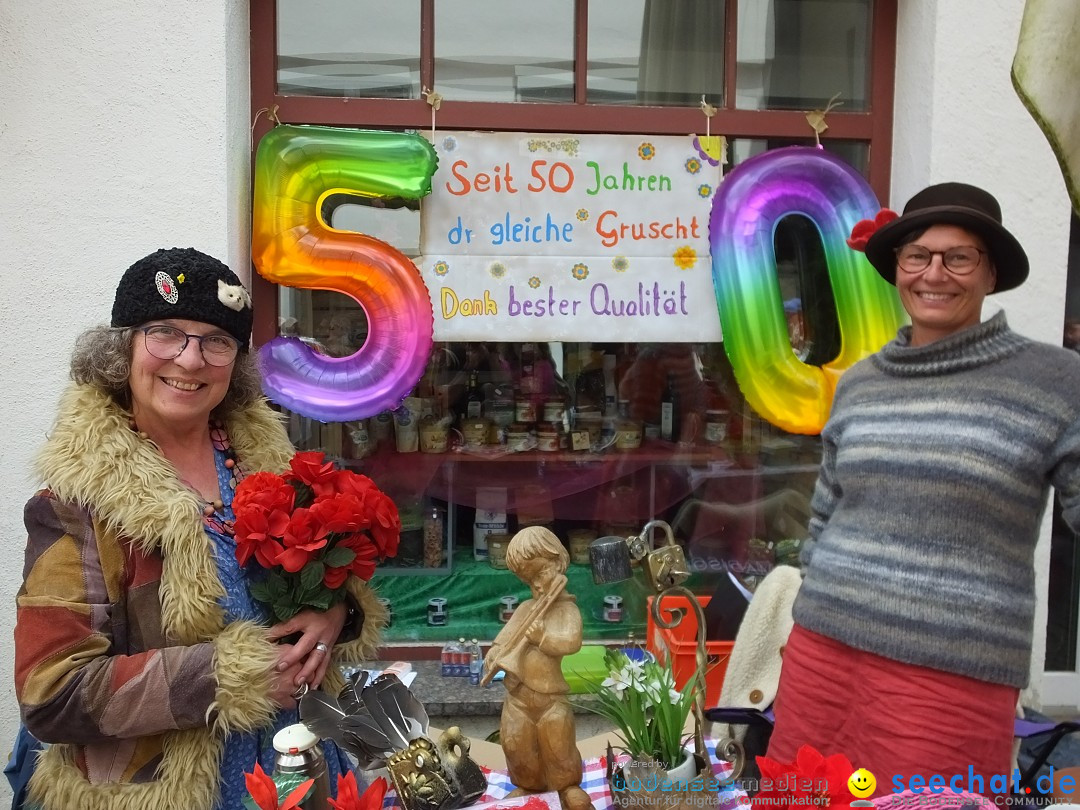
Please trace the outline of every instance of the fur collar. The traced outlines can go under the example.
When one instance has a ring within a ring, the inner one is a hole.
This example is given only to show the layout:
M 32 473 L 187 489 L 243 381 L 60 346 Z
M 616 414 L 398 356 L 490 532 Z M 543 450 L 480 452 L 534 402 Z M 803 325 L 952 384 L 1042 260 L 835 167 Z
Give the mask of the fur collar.
M 223 616 L 217 601 L 224 593 L 217 574 L 210 542 L 202 528 L 201 499 L 179 482 L 175 469 L 150 442 L 140 438 L 129 426 L 130 414 L 94 387 L 74 384 L 61 397 L 57 421 L 37 461 L 37 469 L 47 487 L 60 499 L 86 505 L 105 526 L 137 541 L 145 550 L 157 550 L 164 558 L 161 591 L 163 629 L 182 645 L 210 640 L 223 629 Z M 230 441 L 245 471 L 280 471 L 286 467 L 293 451 L 277 414 L 263 400 L 241 410 L 225 422 Z

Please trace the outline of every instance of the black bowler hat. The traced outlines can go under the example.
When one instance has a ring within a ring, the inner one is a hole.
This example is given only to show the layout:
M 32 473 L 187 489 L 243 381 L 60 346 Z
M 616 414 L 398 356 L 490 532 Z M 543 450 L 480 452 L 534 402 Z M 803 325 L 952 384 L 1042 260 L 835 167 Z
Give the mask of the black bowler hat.
M 173 248 L 159 250 L 134 263 L 124 274 L 116 289 L 111 322 L 112 327 L 135 327 L 152 320 L 179 319 L 203 322 L 219 327 L 237 339 L 244 350 L 248 348 L 252 325 L 252 310 L 250 296 L 238 277 L 221 261 L 193 248 Z
M 948 182 L 927 187 L 909 200 L 902 215 L 877 229 L 866 243 L 865 250 L 868 260 L 889 283 L 895 284 L 896 264 L 895 249 L 907 234 L 941 224 L 956 225 L 978 234 L 987 245 L 996 269 L 996 284 L 993 292 L 1001 292 L 1015 288 L 1025 281 L 1029 272 L 1028 258 L 1018 240 L 1003 226 L 1000 205 L 994 196 L 982 189 L 965 183 Z

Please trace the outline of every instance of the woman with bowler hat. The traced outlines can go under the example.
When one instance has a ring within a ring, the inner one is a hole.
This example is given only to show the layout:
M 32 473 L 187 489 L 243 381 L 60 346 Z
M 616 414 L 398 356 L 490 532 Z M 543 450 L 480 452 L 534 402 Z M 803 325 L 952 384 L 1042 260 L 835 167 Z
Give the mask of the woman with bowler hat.
M 841 753 L 876 775 L 879 795 L 894 789 L 893 777 L 962 776 L 962 789 L 991 793 L 990 776 L 1011 774 L 1013 724 L 1019 691 L 1028 684 L 1036 602 L 1034 552 L 1051 485 L 1057 489 L 1068 524 L 1080 529 L 1080 360 L 1075 353 L 1021 336 L 1010 329 L 1003 311 L 981 321 L 984 297 L 1018 287 L 1028 277 L 1028 256 L 1003 224 L 998 200 L 982 189 L 958 182 L 925 188 L 910 200 L 901 216 L 886 212 L 857 226 L 848 245 L 862 250 L 881 276 L 896 287 L 911 323 L 880 351 L 851 368 L 839 381 L 829 422 L 822 433 L 823 455 L 803 559 L 806 575 L 792 611 L 796 623 L 785 649 L 769 757 L 792 762 L 799 745 L 810 744 L 825 754 Z M 986 779 L 968 784 L 969 768 Z
M 177 248 L 157 251 L 131 265 L 117 286 L 110 325 L 91 329 L 79 338 L 71 362 L 72 383 L 61 398 L 58 417 L 36 465 L 45 486 L 25 506 L 27 539 L 23 583 L 17 597 L 15 684 L 23 722 L 32 735 L 49 745 L 37 761 L 30 783 L 30 802 L 45 810 L 203 810 L 239 808 L 246 791 L 244 775 L 258 763 L 268 772 L 273 768 L 273 733 L 296 720 L 297 687 L 322 683 L 333 692 L 342 682 L 336 664 L 372 655 L 384 614 L 372 591 L 352 576 L 347 602 L 323 612 L 309 610 L 273 627 L 246 588 L 250 568 L 238 564 L 231 532 L 233 487 L 244 474 L 285 469 L 293 452 L 278 415 L 266 405 L 249 345 L 253 314 L 249 294 L 228 266 L 197 250 Z M 332 786 L 350 763 L 331 743 L 323 743 Z M 295 633 L 293 644 L 274 642 Z

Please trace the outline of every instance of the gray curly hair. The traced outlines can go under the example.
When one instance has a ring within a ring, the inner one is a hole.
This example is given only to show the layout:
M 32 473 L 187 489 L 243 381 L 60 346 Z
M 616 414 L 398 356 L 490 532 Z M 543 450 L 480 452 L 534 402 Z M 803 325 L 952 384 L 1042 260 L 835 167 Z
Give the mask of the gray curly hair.
M 125 410 L 131 410 L 130 382 L 133 329 L 98 326 L 87 330 L 77 338 L 70 365 L 70 376 L 76 383 L 93 386 L 110 397 Z M 253 403 L 262 397 L 261 378 L 254 358 L 250 352 L 241 350 L 234 364 L 229 388 L 223 400 L 212 412 L 216 418 L 225 418 L 237 410 Z

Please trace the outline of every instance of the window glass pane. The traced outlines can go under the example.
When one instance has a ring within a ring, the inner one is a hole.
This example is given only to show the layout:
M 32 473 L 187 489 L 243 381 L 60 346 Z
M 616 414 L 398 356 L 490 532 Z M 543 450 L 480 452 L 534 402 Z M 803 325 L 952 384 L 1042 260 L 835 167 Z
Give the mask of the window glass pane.
M 845 112 L 865 111 L 868 107 L 870 52 L 871 0 L 739 0 L 737 46 L 736 107 L 740 109 L 801 109 L 822 108 L 837 94 Z
M 277 80 L 279 93 L 286 94 L 346 97 L 419 98 L 419 54 L 420 20 L 419 2 L 386 3 L 379 0 L 321 0 L 317 4 L 299 0 L 277 0 Z
M 654 106 L 697 106 L 703 94 L 714 104 L 722 104 L 723 89 L 725 0 L 593 0 L 589 3 L 587 92 L 589 102 Z
M 646 624 L 645 589 L 640 581 L 596 586 L 588 569 L 587 541 L 598 536 L 636 534 L 653 517 L 669 521 L 693 572 L 688 584 L 696 593 L 711 594 L 727 582 L 727 568 L 751 589 L 775 564 L 796 564 L 819 460 L 819 437 L 786 434 L 763 421 L 746 405 L 721 343 L 470 343 L 436 343 L 426 372 L 406 403 L 410 419 L 388 413 L 365 420 L 327 425 L 291 414 L 290 433 L 299 448 L 321 448 L 349 467 L 368 474 L 394 498 L 402 512 L 403 538 L 399 556 L 381 565 L 380 595 L 392 601 L 396 621 L 385 635 L 388 641 L 437 640 L 446 628 L 427 628 L 416 575 L 439 573 L 432 586 L 455 603 L 449 610 L 457 633 L 489 640 L 499 631 L 498 608 L 502 595 L 527 596 L 517 578 L 475 553 L 498 548 L 499 538 L 528 525 L 547 525 L 567 545 L 572 561 L 568 575 L 582 611 L 587 640 L 642 637 Z M 432 510 L 443 518 L 438 539 L 445 539 L 446 557 L 429 554 L 424 541 Z M 604 619 L 604 597 L 622 598 L 622 616 L 616 623 Z M 334 339 L 325 328 L 317 327 L 321 344 Z M 328 304 L 314 299 L 313 308 L 321 312 Z
M 435 44 L 435 87 L 447 100 L 562 102 L 573 101 L 573 10 L 573 0 L 548 0 L 538 3 L 527 0 L 440 0 L 436 4 Z
M 805 139 L 787 138 L 750 139 L 748 138 L 728 139 L 728 155 L 729 165 L 737 165 L 748 158 L 768 150 L 793 145 L 814 146 L 815 142 L 812 136 Z M 869 170 L 869 143 L 861 141 L 822 139 L 821 146 L 839 157 L 866 177 Z

